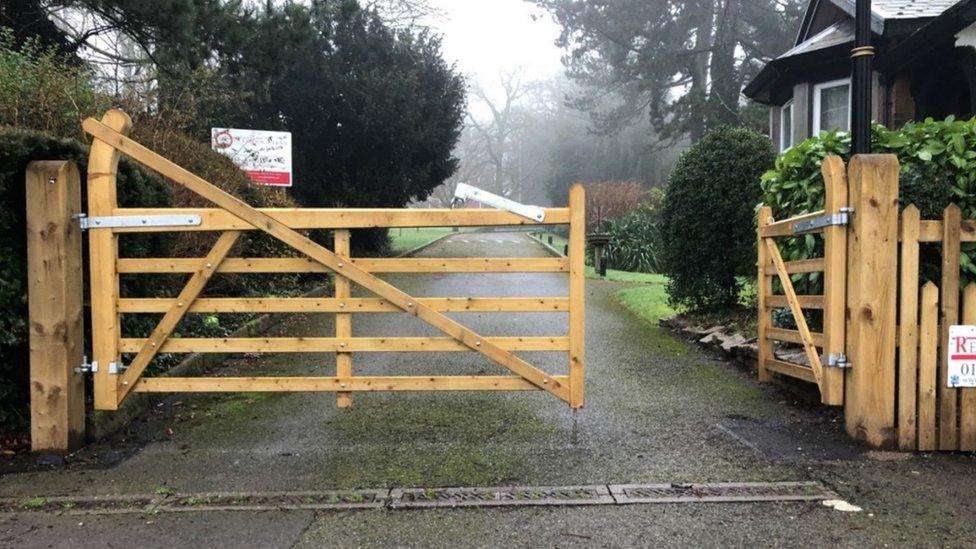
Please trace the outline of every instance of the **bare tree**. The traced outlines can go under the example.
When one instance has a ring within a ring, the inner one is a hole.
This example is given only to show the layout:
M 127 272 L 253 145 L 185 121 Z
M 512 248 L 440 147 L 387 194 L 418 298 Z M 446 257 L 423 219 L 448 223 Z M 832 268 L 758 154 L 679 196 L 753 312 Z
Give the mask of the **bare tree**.
M 524 82 L 521 69 L 499 75 L 499 84 L 500 96 L 496 98 L 477 82 L 471 87 L 470 94 L 475 102 L 475 108 L 481 107 L 487 110 L 487 117 L 483 118 L 469 107 L 467 122 L 474 130 L 493 167 L 492 191 L 520 201 L 523 181 L 513 160 L 517 153 L 517 143 L 516 136 L 518 132 L 519 104 L 533 89 L 533 84 Z
M 387 24 L 399 28 L 426 27 L 425 22 L 443 18 L 444 14 L 442 10 L 436 7 L 428 0 L 369 0 L 363 4 L 366 9 L 375 10 Z

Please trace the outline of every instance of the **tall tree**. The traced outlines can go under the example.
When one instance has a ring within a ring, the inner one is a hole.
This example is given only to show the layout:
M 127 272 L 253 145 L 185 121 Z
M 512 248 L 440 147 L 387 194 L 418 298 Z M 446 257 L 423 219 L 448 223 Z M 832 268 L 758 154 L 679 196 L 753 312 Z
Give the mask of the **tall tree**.
M 653 127 L 663 137 L 689 136 L 695 141 L 710 127 L 739 121 L 741 85 L 765 62 L 788 47 L 802 9 L 802 0 L 648 0 L 637 2 L 626 0 L 528 0 L 546 8 L 563 27 L 557 44 L 569 51 L 565 61 L 569 75 L 583 85 L 583 92 L 574 98 L 577 106 L 591 112 L 596 129 L 610 133 L 642 116 L 648 116 Z M 608 106 L 603 99 L 609 91 L 619 95 L 620 101 Z
M 67 54 L 73 54 L 76 48 L 62 30 L 58 28 L 48 16 L 48 9 L 38 0 L 4 0 L 0 5 L 0 27 L 7 27 L 13 35 L 13 46 L 19 47 L 29 40 L 36 40 L 41 47 L 54 47 Z
M 254 29 L 256 39 L 246 41 L 239 51 L 230 51 L 220 59 L 235 87 L 251 91 L 234 122 L 269 129 L 288 129 L 293 135 L 296 183 L 291 192 L 306 206 L 399 206 L 411 200 L 423 199 L 454 172 L 458 163 L 451 153 L 459 135 L 464 109 L 464 84 L 462 78 L 441 57 L 439 39 L 425 31 L 395 30 L 385 25 L 376 13 L 361 9 L 356 2 L 314 2 L 311 7 L 290 3 L 280 7 L 269 7 Z

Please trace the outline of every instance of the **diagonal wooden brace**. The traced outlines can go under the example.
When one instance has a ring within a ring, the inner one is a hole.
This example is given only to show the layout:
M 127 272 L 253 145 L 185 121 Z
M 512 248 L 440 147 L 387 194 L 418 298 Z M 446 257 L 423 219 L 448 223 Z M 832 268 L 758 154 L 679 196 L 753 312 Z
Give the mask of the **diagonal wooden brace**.
M 823 382 L 823 367 L 801 307 L 783 260 L 775 241 L 771 238 L 765 238 L 766 245 L 777 272 L 800 335 L 806 355 L 818 386 Z
M 267 233 L 345 278 L 364 287 L 406 312 L 412 314 L 473 350 L 496 362 L 540 388 L 567 402 L 570 400 L 569 387 L 559 382 L 555 378 L 484 338 L 461 324 L 423 304 L 413 297 L 357 266 L 346 258 L 337 255 L 287 226 L 138 143 L 96 120 L 89 117 L 82 125 L 85 131 L 150 168 L 171 179 L 258 229 Z
M 221 235 L 198 269 L 190 278 L 178 296 L 175 303 L 165 314 L 128 367 L 118 379 L 119 403 L 130 392 L 150 362 L 156 355 L 166 340 L 216 271 L 219 265 L 228 254 L 240 235 L 240 231 L 227 231 Z

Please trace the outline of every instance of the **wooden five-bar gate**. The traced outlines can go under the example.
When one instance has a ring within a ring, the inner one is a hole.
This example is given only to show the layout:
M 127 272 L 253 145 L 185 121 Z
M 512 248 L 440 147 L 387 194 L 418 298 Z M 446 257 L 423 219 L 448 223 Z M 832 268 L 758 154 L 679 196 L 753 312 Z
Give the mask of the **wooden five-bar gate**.
M 826 190 L 824 210 L 783 220 L 774 220 L 768 207 L 760 207 L 758 219 L 759 320 L 758 324 L 759 374 L 764 381 L 781 375 L 818 384 L 823 403 L 843 406 L 848 433 L 875 446 L 895 446 L 904 450 L 953 450 L 976 451 L 976 388 L 957 388 L 949 386 L 947 342 L 950 325 L 976 323 L 976 284 L 960 285 L 962 242 L 976 242 L 976 221 L 963 220 L 959 206 L 948 204 L 940 220 L 922 220 L 916 205 L 899 206 L 898 161 L 891 155 L 856 156 L 848 167 L 837 157 L 828 157 L 821 166 Z M 818 233 L 822 238 L 823 257 L 784 262 L 775 239 Z M 822 294 L 797 295 L 793 279 L 822 271 Z M 940 262 L 920 273 L 920 245 L 938 246 Z M 795 328 L 776 325 L 772 312 L 787 308 Z M 794 344 L 803 349 L 804 361 L 784 359 L 795 354 L 778 352 Z M 811 311 L 823 311 L 818 318 L 821 331 L 810 329 Z
M 571 188 L 568 208 L 547 208 L 542 223 L 500 209 L 256 209 L 127 137 L 131 121 L 125 113 L 112 110 L 100 120 L 87 119 L 82 126 L 93 137 L 88 168 L 88 218 L 90 250 L 91 329 L 95 409 L 116 410 L 130 393 L 151 392 L 301 391 L 335 391 L 340 407 L 350 406 L 355 391 L 545 390 L 575 409 L 584 405 L 584 192 L 581 186 Z M 569 253 L 567 257 L 511 258 L 351 258 L 349 240 L 351 228 L 500 226 L 565 224 L 569 226 Z M 145 376 L 148 365 L 160 353 L 227 353 L 232 352 L 337 353 L 336 375 L 309 377 L 189 377 Z M 375 275 L 394 272 L 552 272 L 568 274 L 569 290 L 567 297 L 413 297 Z M 173 336 L 178 323 L 188 313 L 246 313 L 336 313 L 336 334 L 328 337 L 189 338 Z M 476 352 L 510 371 L 511 375 L 356 376 L 353 353 L 400 352 Z M 218 273 L 310 273 L 334 273 L 335 296 L 322 298 L 258 298 L 200 297 L 202 289 Z M 116 176 L 119 157 L 124 154 L 212 203 L 215 208 L 120 208 L 116 201 Z M 539 337 L 485 337 L 445 314 L 455 312 L 540 312 L 569 314 L 568 334 Z M 208 231 L 219 234 L 205 258 L 125 258 L 119 256 L 118 235 L 125 232 Z M 406 312 L 440 331 L 445 337 L 354 337 L 352 327 L 353 314 Z M 66 431 L 78 431 L 77 417 L 66 430 L 60 416 L 43 405 L 66 381 L 60 379 L 39 386 L 34 449 L 62 449 L 69 444 Z M 186 273 L 189 278 L 176 298 L 121 297 L 119 291 L 119 276 L 150 273 Z M 300 253 L 301 257 L 251 258 L 229 257 L 242 231 L 261 230 Z M 121 332 L 121 314 L 162 313 L 162 317 L 148 338 L 131 338 Z M 515 353 L 564 351 L 569 358 L 566 373 L 554 375 L 542 370 Z M 334 250 L 328 250 L 299 231 L 326 228 L 335 232 Z M 351 285 L 358 285 L 375 297 L 351 297 Z M 65 314 L 61 310 L 43 314 L 52 317 Z M 71 215 L 62 207 L 56 215 Z M 69 228 L 66 236 L 78 238 Z

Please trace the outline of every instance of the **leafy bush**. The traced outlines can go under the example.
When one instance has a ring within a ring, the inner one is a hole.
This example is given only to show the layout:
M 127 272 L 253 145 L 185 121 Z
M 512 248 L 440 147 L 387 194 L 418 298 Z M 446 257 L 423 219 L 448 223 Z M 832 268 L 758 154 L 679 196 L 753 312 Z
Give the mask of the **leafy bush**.
M 950 117 L 942 121 L 928 119 L 919 123 L 910 123 L 897 130 L 889 130 L 877 125 L 872 128 L 873 152 L 896 154 L 900 164 L 899 196 L 902 205 L 915 204 L 920 210 L 923 219 L 939 219 L 950 201 L 961 206 L 964 218 L 976 219 L 976 118 L 964 121 Z M 820 170 L 821 161 L 828 155 L 839 155 L 848 163 L 851 151 L 849 134 L 824 133 L 804 141 L 778 157 L 773 168 L 762 176 L 762 203 L 771 206 L 775 219 L 782 219 L 822 209 L 824 202 L 824 186 Z M 797 260 L 817 256 L 821 253 L 822 240 L 811 235 L 778 240 L 786 260 Z M 969 281 L 976 281 L 976 252 L 971 244 L 965 244 L 961 260 L 964 276 Z M 808 277 L 814 292 L 819 281 L 815 273 Z M 923 258 L 923 272 L 937 270 L 924 265 L 932 261 Z
M 775 154 L 768 138 L 745 128 L 723 127 L 710 132 L 681 156 L 671 175 L 662 208 L 660 226 L 662 247 L 660 253 L 661 272 L 669 277 L 668 294 L 672 304 L 700 311 L 712 311 L 735 306 L 741 288 L 736 276 L 754 272 L 754 209 L 759 200 L 759 177 L 774 164 Z
M 659 247 L 658 224 L 663 191 L 658 188 L 650 190 L 647 198 L 628 214 L 605 221 L 601 227 L 601 232 L 609 234 L 610 238 L 604 252 L 608 267 L 613 269 L 632 272 L 655 273 L 659 269 L 658 253 Z

